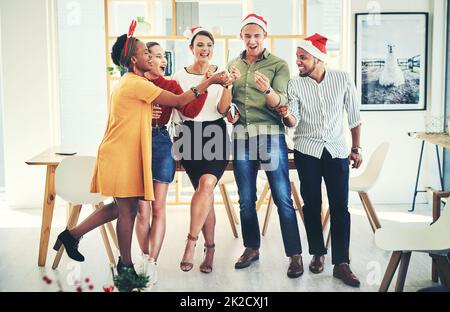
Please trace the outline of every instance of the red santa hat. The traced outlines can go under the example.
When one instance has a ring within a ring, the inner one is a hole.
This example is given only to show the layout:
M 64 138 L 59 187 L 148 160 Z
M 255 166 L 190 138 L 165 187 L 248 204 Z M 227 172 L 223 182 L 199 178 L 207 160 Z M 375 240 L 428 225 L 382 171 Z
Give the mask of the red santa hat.
M 196 26 L 198 27 L 189 28 L 189 27 L 184 31 L 183 36 L 188 39 L 189 43 L 192 44 L 192 40 L 199 32 L 204 31 L 210 33 L 210 32 L 201 26 Z
M 326 57 L 327 52 L 326 45 L 328 39 L 325 37 L 319 34 L 315 33 L 315 34 L 302 40 L 299 40 L 297 46 L 302 49 L 309 53 L 316 58 L 322 61 L 324 61 Z
M 249 24 L 256 24 L 260 26 L 266 33 L 267 31 L 267 22 L 263 17 L 252 13 L 252 14 L 247 15 L 242 21 L 241 24 L 241 31 L 242 29 L 242 28 Z

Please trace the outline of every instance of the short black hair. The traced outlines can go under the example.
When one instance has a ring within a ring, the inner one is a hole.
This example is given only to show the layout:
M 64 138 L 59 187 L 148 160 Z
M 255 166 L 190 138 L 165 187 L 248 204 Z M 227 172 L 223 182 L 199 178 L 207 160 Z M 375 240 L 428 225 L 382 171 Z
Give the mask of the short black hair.
M 114 64 L 118 66 L 121 66 L 120 63 L 121 54 L 124 47 L 127 39 L 127 35 L 125 34 L 123 35 L 118 37 L 112 48 L 111 57 Z
M 196 37 L 200 35 L 202 35 L 208 37 L 213 43 L 214 45 L 215 43 L 215 41 L 213 36 L 210 32 L 202 30 L 203 31 L 198 32 L 191 40 L 191 43 L 189 44 L 193 45 L 194 42 Z

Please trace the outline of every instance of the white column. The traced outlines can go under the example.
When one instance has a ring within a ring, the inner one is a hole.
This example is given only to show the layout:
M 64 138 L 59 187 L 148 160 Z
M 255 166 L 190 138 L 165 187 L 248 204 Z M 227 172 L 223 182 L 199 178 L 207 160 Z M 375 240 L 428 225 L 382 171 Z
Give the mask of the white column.
M 57 58 L 55 50 L 55 19 L 54 0 L 0 0 L 2 85 L 4 129 L 5 177 L 7 203 L 10 207 L 29 208 L 42 207 L 46 167 L 31 167 L 25 164 L 28 159 L 58 142 L 58 130 L 57 89 L 56 66 Z

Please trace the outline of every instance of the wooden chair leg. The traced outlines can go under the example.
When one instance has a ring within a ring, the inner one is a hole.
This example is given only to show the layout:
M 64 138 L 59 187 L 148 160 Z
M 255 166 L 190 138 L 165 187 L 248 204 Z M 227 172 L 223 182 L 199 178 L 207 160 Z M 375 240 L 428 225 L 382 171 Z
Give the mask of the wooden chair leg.
M 227 214 L 230 224 L 233 234 L 235 238 L 238 238 L 238 234 L 235 221 L 232 214 L 232 209 L 233 209 L 232 205 L 231 200 L 226 189 L 225 185 L 221 184 L 219 184 L 219 188 L 224 202 L 224 204 Z
M 268 226 L 273 206 L 273 198 L 270 194 L 269 200 L 269 204 L 268 202 L 265 218 L 263 228 L 262 234 L 264 237 L 267 231 Z
M 447 256 L 437 255 L 431 255 L 434 261 L 435 260 L 440 279 L 443 285 L 448 289 L 450 289 L 450 264 L 449 260 Z
M 116 230 L 115 230 L 113 225 L 112 222 L 109 222 L 105 224 L 108 231 L 113 241 L 115 246 L 116 246 L 117 250 L 119 250 L 118 238 L 117 237 Z M 104 203 L 99 203 L 98 206 L 101 209 L 105 208 L 104 207 Z
M 70 215 L 67 223 L 67 227 L 69 230 L 73 228 L 77 225 L 80 213 L 82 206 L 80 205 L 75 205 L 69 204 L 70 208 L 69 207 Z M 58 250 L 53 262 L 52 267 L 52 269 L 56 269 L 58 266 L 60 262 L 62 256 L 64 252 L 64 247 L 62 244 L 59 250 Z
M 410 260 L 411 254 L 411 252 L 403 252 L 401 256 L 400 268 L 399 269 L 397 280 L 395 288 L 395 292 L 403 292 L 405 282 L 408 268 Z
M 322 207 L 322 217 L 323 215 L 322 222 L 323 231 L 324 233 L 326 229 L 330 222 L 330 209 L 329 207 L 327 208 Z
M 105 225 L 101 225 L 99 228 L 102 238 L 107 254 L 109 259 L 110 265 L 115 267 L 116 266 L 115 261 L 115 259 L 107 233 Z M 96 210 L 102 209 L 104 206 L 103 202 L 98 204 L 94 206 L 95 211 Z
M 363 192 L 358 192 L 359 196 L 364 207 L 373 231 L 374 233 L 377 229 L 381 228 L 381 225 L 375 210 L 373 206 L 367 193 Z
M 107 235 L 106 229 L 104 225 L 101 225 L 99 228 L 102 238 L 109 260 L 110 264 L 111 265 L 115 267 L 116 266 L 115 262 L 115 258 L 113 254 L 110 242 Z
M 394 251 L 391 257 L 385 273 L 379 289 L 379 292 L 387 292 L 400 262 L 401 257 L 403 252 L 399 251 Z
M 325 248 L 328 249 L 330 245 L 331 238 L 331 234 L 330 215 L 330 209 L 329 207 L 327 208 L 322 208 L 322 221 L 323 233 L 324 237 L 326 232 L 328 234 L 326 234 Z M 327 231 L 327 227 L 328 228 L 328 232 L 325 231 Z
M 269 191 L 270 190 L 270 186 L 268 181 L 267 181 L 264 186 L 263 190 L 256 204 L 256 210 L 257 212 L 261 209 L 260 208 L 264 202 Z
M 328 232 L 326 239 L 325 246 L 326 249 L 328 250 L 330 246 L 331 240 L 331 229 L 329 229 Z
M 291 181 L 291 192 L 293 196 L 296 210 L 297 210 L 301 218 L 303 223 L 304 223 L 303 205 L 304 205 L 303 201 L 297 190 L 295 183 Z
M 371 216 L 369 212 L 366 204 L 363 198 L 360 195 L 360 199 L 365 212 L 367 216 L 367 218 L 371 227 L 371 228 L 374 233 L 376 229 L 373 221 Z
M 109 222 L 105 224 L 111 237 L 117 250 L 119 249 L 118 239 L 116 233 L 116 232 L 112 223 L 110 222 Z
M 440 216 L 441 214 L 441 197 L 437 194 L 439 194 L 439 191 L 433 191 L 432 210 L 432 219 L 434 223 Z M 439 281 L 439 277 L 436 260 L 433 257 L 432 262 L 432 281 L 436 283 Z

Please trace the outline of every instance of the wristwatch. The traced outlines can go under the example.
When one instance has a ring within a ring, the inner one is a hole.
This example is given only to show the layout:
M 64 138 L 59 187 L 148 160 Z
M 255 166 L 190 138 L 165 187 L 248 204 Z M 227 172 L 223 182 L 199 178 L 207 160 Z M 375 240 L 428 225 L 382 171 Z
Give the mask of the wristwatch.
M 191 87 L 190 89 L 194 94 L 196 98 L 199 98 L 201 94 L 200 94 L 199 90 L 195 87 Z
M 362 149 L 361 147 L 352 147 L 351 150 L 352 153 L 359 154 L 361 153 Z
M 262 92 L 266 95 L 267 95 L 271 93 L 272 89 L 270 86 L 266 91 Z

